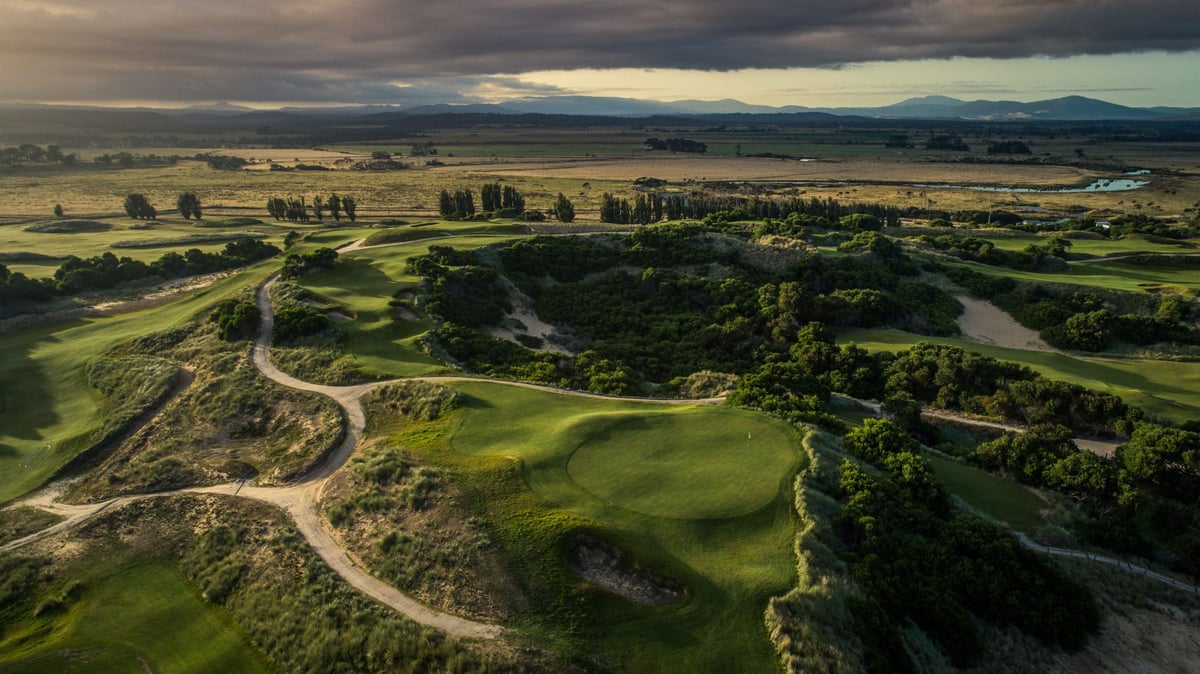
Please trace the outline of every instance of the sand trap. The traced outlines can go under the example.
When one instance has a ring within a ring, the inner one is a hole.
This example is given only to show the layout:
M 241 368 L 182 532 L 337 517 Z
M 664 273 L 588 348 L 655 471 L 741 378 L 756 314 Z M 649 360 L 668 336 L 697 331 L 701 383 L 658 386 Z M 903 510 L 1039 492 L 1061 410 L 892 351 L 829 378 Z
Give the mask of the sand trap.
M 1042 340 L 1038 333 L 1019 324 L 1008 314 L 989 302 L 959 295 L 954 297 L 964 306 L 964 311 L 957 322 L 965 338 L 978 343 L 1016 349 L 1043 351 L 1056 351 Z

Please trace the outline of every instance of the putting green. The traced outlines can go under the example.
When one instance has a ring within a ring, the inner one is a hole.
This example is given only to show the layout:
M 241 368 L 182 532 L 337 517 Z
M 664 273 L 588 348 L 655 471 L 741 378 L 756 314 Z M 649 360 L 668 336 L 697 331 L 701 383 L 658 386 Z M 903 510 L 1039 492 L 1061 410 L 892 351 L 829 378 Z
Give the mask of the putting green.
M 568 463 L 568 473 L 577 484 L 600 499 L 642 514 L 679 519 L 718 519 L 747 514 L 770 504 L 778 496 L 781 480 L 791 472 L 797 457 L 793 434 L 781 424 L 764 423 L 762 418 L 727 413 L 647 415 L 624 419 L 590 436 L 575 450 Z

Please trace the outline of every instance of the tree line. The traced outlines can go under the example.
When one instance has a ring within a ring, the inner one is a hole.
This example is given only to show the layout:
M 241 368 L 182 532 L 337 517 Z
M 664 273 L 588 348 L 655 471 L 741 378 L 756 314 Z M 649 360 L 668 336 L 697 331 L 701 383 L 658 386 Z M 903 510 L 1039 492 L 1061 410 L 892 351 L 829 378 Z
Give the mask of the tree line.
M 310 205 L 304 196 L 282 198 L 278 197 L 267 198 L 266 208 L 269 215 L 278 221 L 301 222 L 309 222 L 314 218 L 319 222 L 324 220 L 326 214 L 335 221 L 340 221 L 343 215 L 353 223 L 357 219 L 357 201 L 353 196 L 332 193 L 326 197 L 319 195 L 313 196 Z
M 113 288 L 122 283 L 154 278 L 177 278 L 215 272 L 245 266 L 278 254 L 281 250 L 274 245 L 247 238 L 227 243 L 221 252 L 210 253 L 194 248 L 183 253 L 169 252 L 149 263 L 127 257 L 118 257 L 110 252 L 88 258 L 68 256 L 50 278 L 31 279 L 0 264 L 0 300 L 17 311 L 24 305 L 89 291 Z

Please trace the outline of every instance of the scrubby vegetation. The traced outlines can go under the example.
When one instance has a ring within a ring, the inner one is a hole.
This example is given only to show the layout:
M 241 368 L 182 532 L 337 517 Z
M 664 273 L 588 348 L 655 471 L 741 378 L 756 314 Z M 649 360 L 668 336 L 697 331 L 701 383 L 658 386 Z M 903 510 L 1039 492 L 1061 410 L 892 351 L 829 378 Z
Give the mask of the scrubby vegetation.
M 149 352 L 178 363 L 194 372 L 195 380 L 136 433 L 98 459 L 99 466 L 88 473 L 73 489 L 92 498 L 115 494 L 150 491 L 254 477 L 267 484 L 302 474 L 341 439 L 341 412 L 334 403 L 323 396 L 289 389 L 264 379 L 253 367 L 246 344 L 231 344 L 219 338 L 220 326 L 208 320 L 140 337 L 113 350 L 113 359 L 146 359 Z M 115 381 L 126 381 L 117 374 Z

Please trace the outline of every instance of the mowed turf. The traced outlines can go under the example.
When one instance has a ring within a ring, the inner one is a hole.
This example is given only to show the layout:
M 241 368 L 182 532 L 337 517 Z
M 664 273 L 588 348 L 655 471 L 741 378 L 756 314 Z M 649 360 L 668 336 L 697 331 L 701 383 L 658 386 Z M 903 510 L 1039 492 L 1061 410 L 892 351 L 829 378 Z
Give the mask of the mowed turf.
M 1200 418 L 1200 363 L 1137 359 L 1087 358 L 1056 352 L 1021 350 L 977 343 L 957 338 L 922 336 L 894 329 L 857 329 L 838 334 L 838 342 L 844 344 L 853 343 L 869 351 L 898 351 L 905 350 L 922 341 L 955 346 L 1001 360 L 1022 364 L 1050 378 L 1076 383 L 1086 387 L 1119 395 L 1127 403 L 1141 407 L 1151 414 L 1179 422 Z
M 777 670 L 777 660 L 762 621 L 768 599 L 786 592 L 795 581 L 795 518 L 792 483 L 801 462 L 798 432 L 770 417 L 724 407 L 684 406 L 580 398 L 483 382 L 454 384 L 469 397 L 447 442 L 458 464 L 481 475 L 488 518 L 510 544 L 524 549 L 535 541 L 553 558 L 552 568 L 564 570 L 563 541 L 572 531 L 587 530 L 625 547 L 658 572 L 681 580 L 687 586 L 683 600 L 675 606 L 648 608 L 594 588 L 582 655 L 619 671 L 654 672 L 764 672 Z M 494 469 L 504 463 L 519 466 L 520 487 L 497 487 Z M 669 450 L 651 469 L 660 484 L 639 475 L 652 464 L 655 447 Z M 728 469 L 724 475 L 706 465 L 715 459 Z M 647 433 L 648 440 L 631 440 L 640 429 Z M 610 499 L 591 492 L 608 490 Z
M 1045 523 L 1041 513 L 1047 506 L 1033 492 L 1013 481 L 994 476 L 982 470 L 937 456 L 926 454 L 938 479 L 952 494 L 961 498 L 973 508 L 1015 530 L 1029 532 L 1033 531 Z
M 592 434 L 573 454 L 567 466 L 572 479 L 593 495 L 643 514 L 686 519 L 726 518 L 746 514 L 768 505 L 778 494 L 778 484 L 762 476 L 784 474 L 796 463 L 789 430 L 778 426 L 763 424 L 759 418 L 725 414 L 719 422 L 710 414 L 635 416 Z
M 268 672 L 271 668 L 263 655 L 224 611 L 206 603 L 179 572 L 164 562 L 150 561 L 106 570 L 99 564 L 94 576 L 83 579 L 83 589 L 76 603 L 46 624 L 46 618 L 5 627 L 5 640 L 0 643 L 0 672 L 55 673 L 159 672 L 163 673 Z M 49 627 L 49 633 L 26 642 L 24 638 Z
M 434 326 L 426 316 L 414 320 L 399 316 L 395 307 L 388 305 L 396 293 L 407 290 L 417 293 L 421 278 L 405 273 L 407 258 L 427 253 L 430 245 L 436 244 L 465 249 L 475 248 L 512 238 L 512 234 L 490 235 L 486 233 L 447 237 L 442 232 L 461 230 L 486 232 L 488 228 L 477 223 L 447 223 L 425 239 L 351 252 L 343 255 L 333 269 L 304 277 L 300 282 L 304 287 L 341 306 L 354 320 L 337 324 L 346 335 L 348 356 L 370 371 L 386 376 L 423 376 L 443 371 L 445 366 L 425 353 L 418 340 Z M 407 229 L 398 231 L 418 232 L 422 229 Z M 506 225 L 497 225 L 502 232 Z

